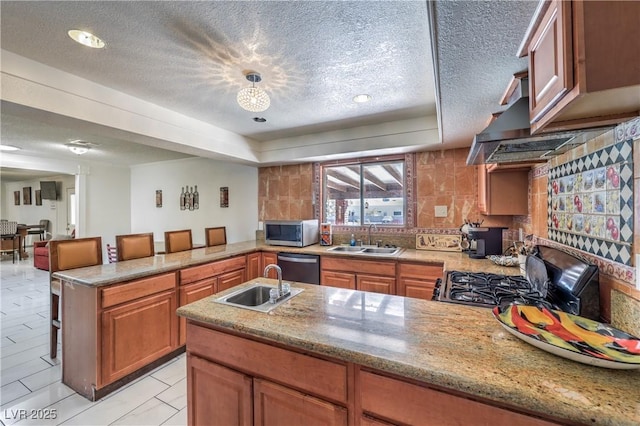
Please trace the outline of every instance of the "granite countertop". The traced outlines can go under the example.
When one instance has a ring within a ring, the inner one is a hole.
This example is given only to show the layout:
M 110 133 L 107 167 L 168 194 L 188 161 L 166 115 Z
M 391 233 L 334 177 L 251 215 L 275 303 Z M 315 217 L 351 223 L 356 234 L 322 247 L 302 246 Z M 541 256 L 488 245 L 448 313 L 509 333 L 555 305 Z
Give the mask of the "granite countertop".
M 81 285 L 96 287 L 109 285 L 162 273 L 175 271 L 185 268 L 257 251 L 286 252 L 312 254 L 325 256 L 346 257 L 354 259 L 379 261 L 386 260 L 406 261 L 440 265 L 444 265 L 445 270 L 479 271 L 510 275 L 518 275 L 520 270 L 516 267 L 501 267 L 486 259 L 470 259 L 467 254 L 459 252 L 446 252 L 405 249 L 393 256 L 383 255 L 368 255 L 330 252 L 326 246 L 314 245 L 302 248 L 276 246 L 272 246 L 256 241 L 248 241 L 220 246 L 201 248 L 168 254 L 159 254 L 151 257 L 69 270 L 55 272 L 53 276 L 60 279 Z
M 237 291 L 238 287 L 179 308 L 178 315 L 211 325 L 380 370 L 473 395 L 544 415 L 590 425 L 640 425 L 640 402 L 638 391 L 640 370 L 614 370 L 588 366 L 561 358 L 538 349 L 516 338 L 503 329 L 488 309 L 321 286 L 293 283 L 293 287 L 305 288 L 303 292 L 267 314 L 216 303 L 212 300 L 223 294 Z M 258 281 L 276 284 L 275 280 L 260 278 L 243 284 L 247 286 Z

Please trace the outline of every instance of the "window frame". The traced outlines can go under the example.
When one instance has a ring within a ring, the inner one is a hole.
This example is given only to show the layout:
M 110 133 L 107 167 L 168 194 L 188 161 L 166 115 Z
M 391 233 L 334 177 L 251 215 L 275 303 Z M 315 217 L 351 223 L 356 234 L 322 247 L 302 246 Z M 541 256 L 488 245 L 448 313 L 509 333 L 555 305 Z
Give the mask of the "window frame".
M 317 163 L 315 180 L 318 186 L 317 199 L 317 216 L 321 222 L 325 219 L 326 198 L 327 188 L 326 190 L 325 169 L 329 167 L 354 165 L 363 166 L 369 164 L 381 164 L 400 161 L 404 162 L 403 178 L 404 208 L 404 224 L 385 223 L 375 224 L 376 227 L 387 229 L 406 229 L 415 227 L 415 217 L 414 213 L 416 206 L 414 197 L 415 191 L 415 181 L 414 177 L 415 157 L 414 153 L 395 155 L 371 157 L 330 161 L 321 163 Z M 367 228 L 370 224 L 361 223 L 357 225 L 337 224 L 332 224 L 333 229 L 340 231 L 348 231 Z M 360 173 L 361 184 L 360 189 L 360 199 L 363 200 L 363 196 L 362 173 Z M 361 213 L 364 207 L 361 205 Z

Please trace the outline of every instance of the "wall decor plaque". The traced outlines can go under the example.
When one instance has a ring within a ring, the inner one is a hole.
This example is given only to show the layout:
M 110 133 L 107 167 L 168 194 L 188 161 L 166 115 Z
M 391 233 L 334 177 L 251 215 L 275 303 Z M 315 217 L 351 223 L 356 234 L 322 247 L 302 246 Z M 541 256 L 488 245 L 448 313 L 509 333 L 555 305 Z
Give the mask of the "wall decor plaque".
M 35 204 L 36 206 L 40 206 L 42 205 L 41 190 L 35 190 Z
M 20 205 L 21 193 L 20 191 L 14 191 L 14 205 Z
M 229 188 L 227 187 L 220 187 L 220 207 L 224 208 L 228 208 L 229 206 Z
M 23 187 L 23 204 L 26 205 L 30 205 L 32 204 L 31 193 L 31 187 Z
M 422 250 L 443 251 L 462 251 L 461 242 L 461 235 L 419 233 L 416 236 L 416 249 Z
M 626 265 L 631 265 L 633 236 L 633 142 L 629 140 L 614 144 L 549 170 L 548 197 L 548 227 L 549 239 Z

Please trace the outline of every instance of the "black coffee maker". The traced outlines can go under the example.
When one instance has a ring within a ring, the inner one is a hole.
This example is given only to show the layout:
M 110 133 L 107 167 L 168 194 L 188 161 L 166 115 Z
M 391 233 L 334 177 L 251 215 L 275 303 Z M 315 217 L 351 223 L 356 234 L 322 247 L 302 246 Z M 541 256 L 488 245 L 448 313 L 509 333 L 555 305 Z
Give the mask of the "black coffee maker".
M 468 227 L 468 238 L 471 242 L 470 246 L 473 247 L 467 252 L 470 258 L 480 259 L 484 258 L 488 255 L 501 255 L 503 251 L 502 246 L 502 232 L 507 227 Z

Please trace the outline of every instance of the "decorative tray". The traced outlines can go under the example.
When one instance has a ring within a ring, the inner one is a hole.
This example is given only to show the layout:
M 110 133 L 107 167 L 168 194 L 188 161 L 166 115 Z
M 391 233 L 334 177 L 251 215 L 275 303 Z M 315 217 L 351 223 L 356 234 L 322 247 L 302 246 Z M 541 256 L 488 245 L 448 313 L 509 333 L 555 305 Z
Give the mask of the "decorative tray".
M 494 255 L 490 255 L 485 257 L 500 266 L 505 266 L 509 267 L 514 266 L 519 266 L 519 261 L 517 256 Z
M 537 306 L 512 304 L 506 306 L 496 307 L 492 310 L 494 316 L 506 330 L 515 336 L 538 348 L 559 356 L 582 363 L 595 366 L 616 369 L 640 369 L 640 339 L 610 326 L 582 317 Z

